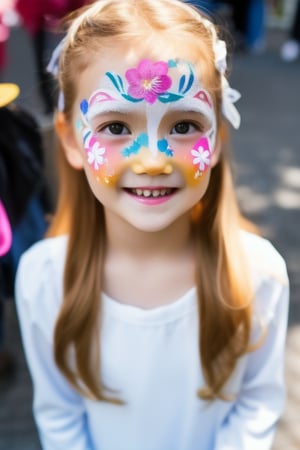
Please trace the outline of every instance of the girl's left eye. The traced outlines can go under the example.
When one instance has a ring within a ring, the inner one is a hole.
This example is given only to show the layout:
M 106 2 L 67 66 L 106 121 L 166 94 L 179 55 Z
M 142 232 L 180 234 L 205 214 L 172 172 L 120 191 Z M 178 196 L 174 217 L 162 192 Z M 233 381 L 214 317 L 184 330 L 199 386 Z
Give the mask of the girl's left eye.
M 129 130 L 123 123 L 119 122 L 114 122 L 101 127 L 98 131 L 99 132 L 110 135 L 125 135 L 130 134 L 130 131 Z
M 188 134 L 197 131 L 199 131 L 199 126 L 191 122 L 188 122 L 184 121 L 182 122 L 178 122 L 171 130 L 171 134 Z

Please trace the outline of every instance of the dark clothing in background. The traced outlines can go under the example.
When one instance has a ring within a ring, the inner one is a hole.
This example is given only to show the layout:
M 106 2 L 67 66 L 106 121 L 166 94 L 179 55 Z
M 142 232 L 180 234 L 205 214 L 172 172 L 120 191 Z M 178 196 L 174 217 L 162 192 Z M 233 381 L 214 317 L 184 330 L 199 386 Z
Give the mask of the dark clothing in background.
M 300 0 L 299 0 L 296 7 L 295 14 L 293 21 L 291 30 L 290 34 L 290 38 L 299 42 L 300 44 Z
M 252 0 L 227 0 L 227 4 L 228 2 L 232 7 L 232 18 L 233 26 L 234 30 L 242 36 L 246 36 L 248 31 L 248 26 L 249 8 L 251 1 Z
M 0 108 L 0 121 L 1 125 L 0 140 L 0 190 L 1 198 L 6 209 L 12 228 L 20 222 L 26 210 L 27 204 L 29 200 L 36 192 L 40 192 L 44 187 L 44 173 L 43 148 L 42 139 L 38 125 L 34 118 L 24 110 L 17 107 L 12 106 L 8 107 Z
M 12 248 L 5 256 L 0 258 L 0 299 L 13 296 L 14 278 L 19 258 L 24 251 L 35 242 L 43 237 L 46 230 L 46 214 L 51 211 L 51 204 L 44 176 L 44 155 L 42 139 L 38 124 L 32 116 L 23 109 L 12 105 L 7 107 L 0 108 L 0 121 L 1 125 L 0 140 L 0 196 L 6 210 L 12 229 L 13 237 Z

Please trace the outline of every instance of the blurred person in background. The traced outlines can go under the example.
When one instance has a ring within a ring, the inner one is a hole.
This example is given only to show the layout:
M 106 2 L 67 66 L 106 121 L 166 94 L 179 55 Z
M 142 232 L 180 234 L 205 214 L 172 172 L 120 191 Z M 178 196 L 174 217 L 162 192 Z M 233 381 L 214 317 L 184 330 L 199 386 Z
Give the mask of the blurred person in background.
M 264 48 L 265 28 L 265 9 L 266 5 L 264 0 L 246 0 L 242 1 L 238 0 L 230 0 L 232 7 L 232 17 L 234 30 L 237 38 L 237 45 L 240 45 L 242 50 L 258 53 L 262 52 Z
M 0 80 L 1 80 L 3 72 L 5 68 L 7 60 L 6 49 L 6 44 L 9 37 L 10 31 L 10 26 L 16 25 L 18 19 L 14 9 L 15 0 L 1 0 L 0 5 Z
M 9 352 L 6 349 L 4 343 L 4 308 L 3 297 L 1 294 L 1 287 L 4 282 L 1 269 L 0 270 L 0 379 L 3 376 L 12 372 L 14 365 L 13 359 Z M 2 193 L 0 189 L 0 268 L 2 259 L 9 251 L 12 244 L 12 232 L 6 209 L 2 200 Z M 18 85 L 0 83 L 0 108 L 4 107 L 18 96 L 19 92 Z M 1 164 L 0 167 L 0 176 L 4 176 L 1 171 Z
M 221 17 L 224 16 L 221 21 L 228 20 L 228 25 L 231 29 L 234 42 L 234 50 L 238 52 L 247 51 L 258 53 L 262 52 L 264 48 L 265 28 L 265 10 L 266 6 L 264 0 L 224 0 L 220 1 L 216 0 L 185 0 L 186 2 L 195 6 L 211 16 L 215 22 L 219 22 Z
M 46 185 L 44 171 L 44 153 L 41 133 L 36 121 L 28 112 L 12 103 L 19 93 L 19 89 L 16 85 L 3 82 L 0 86 L 0 121 L 1 125 L 0 134 L 0 229 L 0 379 L 11 373 L 14 365 L 12 357 L 5 344 L 5 309 L 7 302 L 14 298 L 14 281 L 17 264 L 22 253 L 35 242 L 43 237 L 47 226 L 46 217 L 51 208 L 50 197 Z
M 52 76 L 47 72 L 46 65 L 53 48 L 51 44 L 51 38 L 53 38 L 55 33 L 60 37 L 58 30 L 58 24 L 60 19 L 70 12 L 82 6 L 87 2 L 83 0 L 16 0 L 15 8 L 20 16 L 24 27 L 31 36 L 39 85 L 39 89 L 44 108 L 44 113 L 47 115 L 53 112 L 55 101 L 55 90 L 52 81 Z
M 299 58 L 300 54 L 300 0 L 298 0 L 295 11 L 295 13 L 289 33 L 288 40 L 282 45 L 280 53 L 282 59 L 286 62 L 294 62 Z

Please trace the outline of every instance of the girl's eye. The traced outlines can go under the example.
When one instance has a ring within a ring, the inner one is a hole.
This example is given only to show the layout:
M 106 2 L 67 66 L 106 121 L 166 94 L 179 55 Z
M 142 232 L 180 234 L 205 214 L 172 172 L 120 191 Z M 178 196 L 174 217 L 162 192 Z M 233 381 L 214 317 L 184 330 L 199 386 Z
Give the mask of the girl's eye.
M 125 135 L 130 134 L 130 133 L 129 129 L 122 123 L 116 122 L 115 123 L 111 123 L 107 125 L 106 125 L 97 131 L 105 134 L 114 135 Z
M 199 131 L 199 127 L 198 127 L 194 124 L 190 122 L 179 122 L 172 128 L 171 133 L 172 134 L 186 134 L 191 133 L 197 131 Z

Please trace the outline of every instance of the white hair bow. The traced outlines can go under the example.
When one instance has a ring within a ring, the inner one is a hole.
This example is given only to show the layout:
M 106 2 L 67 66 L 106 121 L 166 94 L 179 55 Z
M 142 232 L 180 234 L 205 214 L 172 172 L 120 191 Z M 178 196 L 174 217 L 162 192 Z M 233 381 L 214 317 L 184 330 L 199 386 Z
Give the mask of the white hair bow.
M 49 62 L 46 68 L 46 70 L 50 73 L 55 77 L 57 77 L 58 73 L 59 63 L 59 59 L 62 52 L 62 50 L 66 40 L 66 38 L 63 38 L 58 44 L 53 51 Z
M 216 68 L 217 68 L 221 75 L 222 89 L 222 111 L 224 116 L 225 116 L 235 129 L 239 128 L 241 120 L 240 115 L 234 103 L 240 99 L 241 95 L 237 90 L 231 88 L 225 76 L 226 71 L 227 67 L 227 59 L 226 61 L 227 54 L 226 45 L 223 40 L 215 39 L 214 45 L 215 61 Z
M 50 60 L 46 68 L 46 70 L 50 73 L 55 77 L 59 76 L 58 75 L 59 65 L 59 59 L 64 45 L 67 38 L 63 38 L 56 47 L 52 53 Z M 64 96 L 62 91 L 60 89 L 58 99 L 58 110 L 63 112 L 64 108 Z

